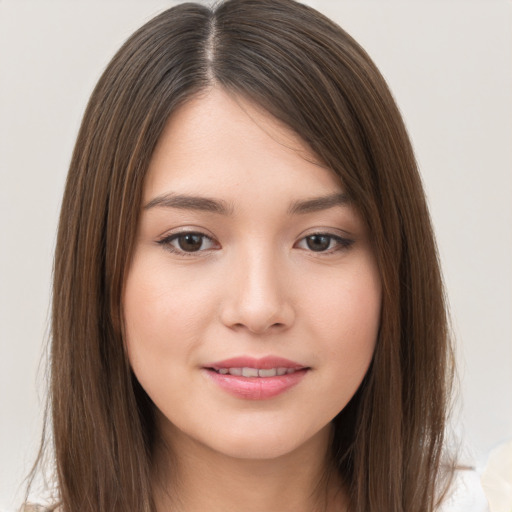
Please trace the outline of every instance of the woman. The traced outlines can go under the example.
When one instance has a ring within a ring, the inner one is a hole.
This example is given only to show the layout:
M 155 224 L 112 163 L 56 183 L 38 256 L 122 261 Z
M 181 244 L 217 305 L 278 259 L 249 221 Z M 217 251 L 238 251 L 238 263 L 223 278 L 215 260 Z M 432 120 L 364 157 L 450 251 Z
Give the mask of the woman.
M 64 512 L 197 510 L 434 511 L 444 494 L 451 466 L 443 458 L 445 418 L 452 368 L 441 279 L 430 221 L 414 157 L 401 117 L 382 76 L 361 47 L 336 25 L 312 9 L 289 0 L 229 0 L 212 9 L 188 3 L 169 9 L 138 30 L 113 58 L 91 96 L 74 151 L 62 206 L 55 261 L 51 362 L 51 412 L 57 480 L 57 504 Z

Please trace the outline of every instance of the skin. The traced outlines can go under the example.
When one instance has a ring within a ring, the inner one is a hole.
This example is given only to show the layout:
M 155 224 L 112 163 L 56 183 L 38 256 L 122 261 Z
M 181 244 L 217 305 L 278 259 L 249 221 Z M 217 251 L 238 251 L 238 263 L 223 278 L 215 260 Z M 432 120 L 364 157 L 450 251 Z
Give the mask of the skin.
M 253 104 L 214 87 L 184 105 L 170 119 L 155 150 L 146 179 L 138 237 L 123 296 L 126 348 L 134 373 L 155 404 L 162 441 L 156 451 L 155 497 L 159 512 L 174 508 L 185 511 L 282 511 L 345 510 L 345 500 L 341 484 L 334 479 L 321 480 L 326 470 L 332 419 L 345 407 L 364 377 L 372 358 L 380 320 L 381 283 L 366 226 L 349 201 L 326 205 L 320 210 L 290 213 L 293 203 L 344 193 L 337 176 L 317 162 L 303 141 L 286 127 Z M 268 400 L 249 400 L 230 395 L 206 374 L 204 364 L 238 356 L 262 357 L 271 355 L 287 358 L 308 368 L 303 379 L 294 387 Z M 205 211 L 185 204 L 171 206 L 161 199 L 170 193 L 212 198 L 226 207 L 226 212 Z M 186 232 L 201 233 L 193 252 L 185 239 L 171 236 Z M 306 238 L 321 233 L 326 238 Z M 165 490 L 172 487 L 174 499 Z

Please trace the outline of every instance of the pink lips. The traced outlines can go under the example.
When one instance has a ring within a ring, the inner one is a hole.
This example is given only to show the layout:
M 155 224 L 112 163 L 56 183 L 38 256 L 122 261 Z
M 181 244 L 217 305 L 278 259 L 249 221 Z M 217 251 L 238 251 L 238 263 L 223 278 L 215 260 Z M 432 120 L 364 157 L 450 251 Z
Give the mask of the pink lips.
M 299 383 L 310 369 L 299 363 L 278 357 L 269 356 L 260 359 L 251 357 L 238 357 L 207 364 L 202 367 L 206 375 L 224 390 L 234 396 L 245 399 L 254 400 L 262 400 L 271 398 L 281 394 Z M 262 370 L 263 376 L 252 376 L 256 370 Z M 279 374 L 268 376 L 273 373 L 272 369 L 277 369 Z M 250 376 L 239 375 L 241 369 Z

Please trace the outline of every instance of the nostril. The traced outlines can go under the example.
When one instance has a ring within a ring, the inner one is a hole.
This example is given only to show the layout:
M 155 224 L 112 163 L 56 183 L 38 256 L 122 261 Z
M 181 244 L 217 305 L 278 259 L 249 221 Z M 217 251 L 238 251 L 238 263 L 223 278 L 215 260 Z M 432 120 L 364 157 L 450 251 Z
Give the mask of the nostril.
M 289 328 L 294 323 L 295 315 L 295 311 L 291 303 L 286 300 L 267 300 L 259 294 L 251 294 L 246 292 L 239 297 L 229 295 L 220 305 L 219 313 L 221 322 L 227 327 L 233 330 L 240 331 L 244 330 L 256 334 L 263 334 L 268 331 L 274 332 Z

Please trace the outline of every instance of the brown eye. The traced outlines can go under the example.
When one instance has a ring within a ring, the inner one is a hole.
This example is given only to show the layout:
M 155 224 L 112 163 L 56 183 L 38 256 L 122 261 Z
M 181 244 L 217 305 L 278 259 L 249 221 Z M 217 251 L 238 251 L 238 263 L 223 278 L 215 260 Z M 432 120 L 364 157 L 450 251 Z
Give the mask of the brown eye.
M 299 240 L 295 247 L 317 253 L 324 253 L 327 255 L 349 249 L 353 245 L 354 240 L 342 237 L 337 235 L 326 233 L 314 233 Z
M 180 249 L 187 252 L 194 252 L 200 250 L 202 246 L 203 242 L 204 236 L 199 234 L 184 234 L 186 235 L 181 235 L 176 238 Z
M 308 248 L 313 251 L 317 252 L 324 251 L 330 248 L 332 237 L 327 235 L 320 234 L 317 234 L 306 237 L 306 243 Z
M 197 252 L 204 252 L 213 249 L 218 249 L 219 245 L 215 240 L 204 234 L 197 232 L 182 232 L 180 233 L 172 234 L 159 241 L 158 243 L 171 252 L 184 255 Z

